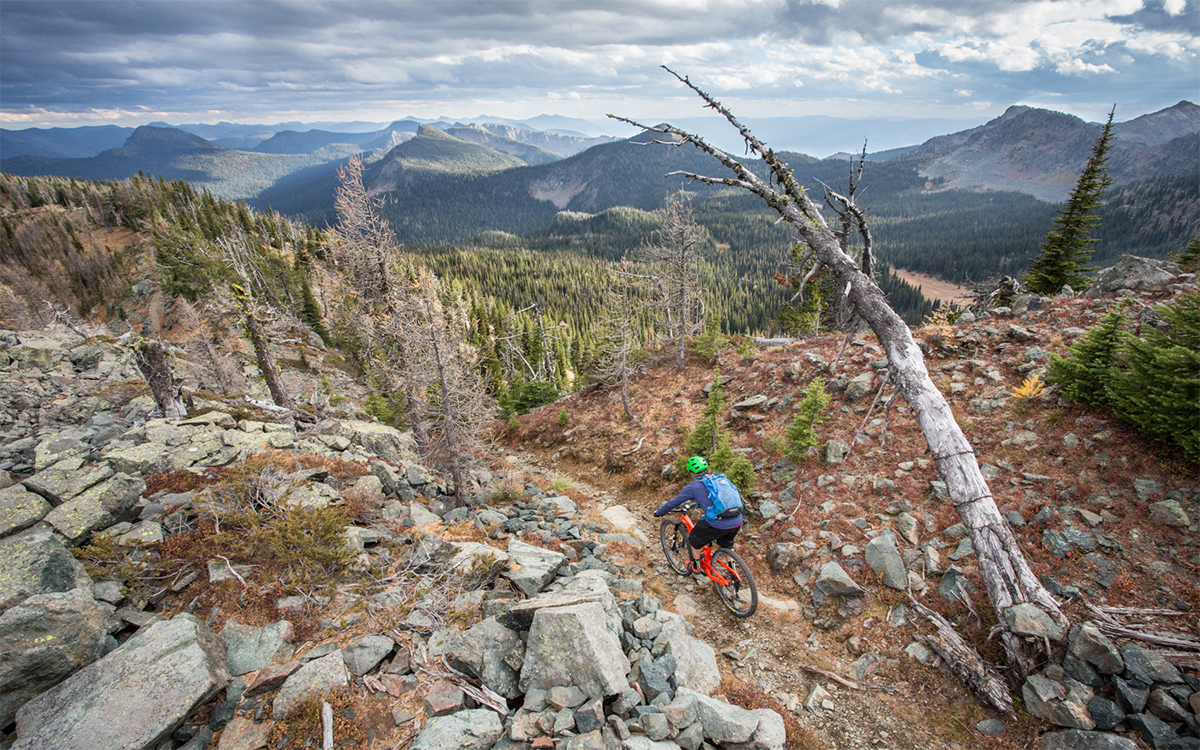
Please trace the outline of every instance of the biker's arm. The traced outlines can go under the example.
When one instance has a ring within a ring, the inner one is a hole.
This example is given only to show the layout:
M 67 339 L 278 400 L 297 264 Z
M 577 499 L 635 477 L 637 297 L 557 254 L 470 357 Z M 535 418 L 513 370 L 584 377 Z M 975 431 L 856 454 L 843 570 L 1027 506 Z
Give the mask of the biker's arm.
M 673 510 L 687 500 L 691 499 L 691 496 L 686 489 L 678 495 L 662 504 L 653 514 L 656 517 L 660 517 Z

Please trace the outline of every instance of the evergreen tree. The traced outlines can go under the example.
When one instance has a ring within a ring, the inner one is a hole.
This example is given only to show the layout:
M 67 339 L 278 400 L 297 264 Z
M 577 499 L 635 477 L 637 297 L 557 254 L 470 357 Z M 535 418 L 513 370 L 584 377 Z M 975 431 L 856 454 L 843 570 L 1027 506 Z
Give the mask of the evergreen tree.
M 744 454 L 740 453 L 733 456 L 724 470 L 728 480 L 744 494 L 750 492 L 756 484 L 757 478 L 752 464 Z
M 1144 325 L 1142 337 L 1126 336 L 1106 393 L 1114 412 L 1154 439 L 1180 445 L 1189 460 L 1200 464 L 1200 294 L 1191 294 L 1154 307 L 1167 325 L 1164 329 Z
M 1059 384 L 1063 394 L 1073 402 L 1087 404 L 1108 404 L 1108 399 L 1105 388 L 1112 378 L 1112 370 L 1128 319 L 1121 307 L 1106 314 L 1099 324 L 1089 330 L 1084 339 L 1073 344 L 1067 359 L 1054 354 L 1047 371 L 1046 382 Z
M 710 467 L 717 472 L 723 471 L 733 455 L 729 435 L 725 429 L 724 412 L 727 405 L 723 396 L 719 372 L 714 371 L 714 383 L 700 421 L 684 440 L 684 449 L 676 462 L 677 469 L 682 472 L 689 457 L 693 455 L 705 456 Z
M 804 460 L 809 449 L 819 444 L 819 437 L 813 427 L 826 419 L 824 412 L 830 400 L 830 396 L 825 392 L 823 380 L 818 377 L 813 379 L 805 392 L 805 397 L 799 406 L 799 410 L 792 424 L 785 431 L 786 450 L 788 457 L 795 461 Z
M 1186 247 L 1185 251 L 1181 254 L 1173 256 L 1173 260 L 1181 266 L 1185 272 L 1194 272 L 1200 269 L 1200 236 L 1192 238 Z
M 1100 222 L 1096 212 L 1103 194 L 1113 181 L 1104 168 L 1111 144 L 1114 106 L 1071 195 L 1054 220 L 1056 229 L 1049 233 L 1042 245 L 1042 254 L 1032 265 L 1023 280 L 1029 290 L 1039 294 L 1056 294 L 1067 284 L 1078 290 L 1090 285 L 1090 279 L 1087 275 L 1092 246 L 1097 240 L 1088 237 L 1090 230 Z

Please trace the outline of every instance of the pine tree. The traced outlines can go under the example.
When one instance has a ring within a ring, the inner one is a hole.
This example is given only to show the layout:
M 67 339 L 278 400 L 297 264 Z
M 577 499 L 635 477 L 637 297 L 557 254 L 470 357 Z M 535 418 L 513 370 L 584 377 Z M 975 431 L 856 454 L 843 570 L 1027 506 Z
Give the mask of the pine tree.
M 1110 404 L 1117 415 L 1135 425 L 1148 436 L 1161 441 L 1180 445 L 1189 460 L 1200 464 L 1200 294 L 1193 294 L 1154 307 L 1167 325 L 1164 329 L 1144 325 L 1142 337 L 1126 336 L 1106 392 Z
M 1181 254 L 1173 256 L 1172 259 L 1180 265 L 1184 271 L 1193 272 L 1200 269 L 1200 236 L 1192 238 L 1186 247 L 1185 251 Z
M 1090 284 L 1087 264 L 1091 256 L 1091 247 L 1097 240 L 1088 237 L 1089 232 L 1100 220 L 1097 212 L 1103 192 L 1114 182 L 1105 169 L 1111 144 L 1114 106 L 1071 195 L 1054 220 L 1056 229 L 1049 233 L 1042 245 L 1042 254 L 1032 265 L 1023 280 L 1029 290 L 1039 294 L 1057 294 L 1066 284 L 1077 290 L 1085 288 Z
M 1122 308 L 1107 313 L 1099 324 L 1089 330 L 1084 339 L 1073 344 L 1067 358 L 1054 355 L 1047 371 L 1046 382 L 1059 384 L 1062 394 L 1073 402 L 1094 405 L 1107 404 L 1108 398 L 1105 388 L 1113 376 L 1113 367 L 1128 319 Z
M 725 468 L 724 472 L 729 480 L 743 494 L 750 492 L 756 484 L 757 478 L 752 464 L 744 454 L 740 453 L 735 455 Z
M 819 444 L 819 437 L 813 427 L 826 419 L 824 411 L 830 400 L 830 396 L 825 392 L 823 380 L 818 377 L 813 379 L 805 392 L 805 397 L 799 406 L 799 410 L 792 424 L 785 430 L 786 450 L 788 457 L 795 461 L 804 460 L 809 449 Z

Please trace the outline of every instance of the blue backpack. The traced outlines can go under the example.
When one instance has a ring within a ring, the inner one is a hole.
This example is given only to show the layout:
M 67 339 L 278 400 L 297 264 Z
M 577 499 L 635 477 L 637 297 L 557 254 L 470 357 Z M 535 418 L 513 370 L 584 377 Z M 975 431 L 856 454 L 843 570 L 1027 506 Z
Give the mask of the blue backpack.
M 712 506 L 706 510 L 704 518 L 709 521 L 720 519 L 731 519 L 740 516 L 743 510 L 743 500 L 738 490 L 723 473 L 716 473 L 703 475 L 701 479 L 705 486 Z

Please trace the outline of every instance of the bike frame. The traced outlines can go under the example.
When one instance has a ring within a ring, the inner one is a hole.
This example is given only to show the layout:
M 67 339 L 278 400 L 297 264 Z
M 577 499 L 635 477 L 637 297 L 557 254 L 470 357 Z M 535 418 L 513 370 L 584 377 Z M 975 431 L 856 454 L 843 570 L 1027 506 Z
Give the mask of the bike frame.
M 700 568 L 709 579 L 723 586 L 730 585 L 732 581 L 716 569 L 712 563 L 713 548 L 711 543 L 701 548 L 702 554 L 700 561 Z M 695 526 L 695 522 L 687 511 L 683 510 L 680 515 L 680 519 L 690 535 Z M 721 566 L 730 576 L 737 578 L 736 573 L 722 562 Z M 687 548 L 691 549 L 690 542 Z

